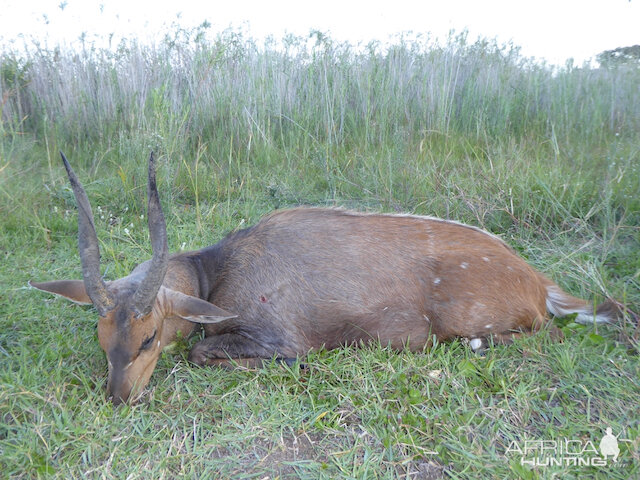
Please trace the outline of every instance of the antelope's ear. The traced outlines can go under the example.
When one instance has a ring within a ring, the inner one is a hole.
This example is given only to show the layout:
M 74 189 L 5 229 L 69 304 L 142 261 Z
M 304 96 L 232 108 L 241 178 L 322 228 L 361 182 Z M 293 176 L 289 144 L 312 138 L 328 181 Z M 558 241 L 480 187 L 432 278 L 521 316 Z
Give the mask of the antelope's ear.
M 213 323 L 217 323 L 234 318 L 238 316 L 220 308 L 213 304 L 198 298 L 164 287 L 163 286 L 162 291 L 170 313 L 192 322 L 209 324 Z
M 59 280 L 61 281 L 41 282 L 35 282 L 29 281 L 29 285 L 40 290 L 62 296 L 76 303 L 84 305 L 88 305 L 92 304 L 91 300 L 86 292 L 84 282 L 80 280 Z

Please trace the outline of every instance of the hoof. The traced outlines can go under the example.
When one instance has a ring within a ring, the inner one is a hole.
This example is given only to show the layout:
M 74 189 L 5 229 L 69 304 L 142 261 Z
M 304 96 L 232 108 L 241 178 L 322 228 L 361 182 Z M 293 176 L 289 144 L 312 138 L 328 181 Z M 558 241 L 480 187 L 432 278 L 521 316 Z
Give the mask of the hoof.
M 299 360 L 298 358 L 277 358 L 277 361 L 286 365 L 289 367 L 294 367 Z M 307 364 L 303 363 L 298 363 L 298 366 L 300 370 L 307 370 L 308 368 Z
M 189 362 L 199 366 L 206 366 L 209 362 L 209 358 L 206 353 L 206 349 L 197 347 L 199 345 L 195 345 L 191 350 L 188 356 L 188 360 Z

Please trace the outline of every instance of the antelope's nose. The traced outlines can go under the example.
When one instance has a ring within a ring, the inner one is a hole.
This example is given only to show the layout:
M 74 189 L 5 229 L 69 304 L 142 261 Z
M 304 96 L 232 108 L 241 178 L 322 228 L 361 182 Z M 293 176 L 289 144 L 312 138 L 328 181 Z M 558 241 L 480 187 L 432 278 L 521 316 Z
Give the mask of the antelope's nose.
M 130 396 L 130 392 L 126 392 L 118 389 L 107 388 L 107 398 L 113 405 L 117 406 L 127 402 Z

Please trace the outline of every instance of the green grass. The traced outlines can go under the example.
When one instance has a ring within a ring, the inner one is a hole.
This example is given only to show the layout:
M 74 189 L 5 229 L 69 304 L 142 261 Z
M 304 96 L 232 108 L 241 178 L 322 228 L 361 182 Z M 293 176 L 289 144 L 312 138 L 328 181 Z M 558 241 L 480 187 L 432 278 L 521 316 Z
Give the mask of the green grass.
M 444 45 L 402 41 L 386 51 L 373 45 L 361 52 L 318 34 L 311 39 L 289 38 L 283 47 L 257 44 L 230 31 L 211 42 L 193 32 L 177 32 L 174 38 L 152 48 L 129 42 L 113 53 L 89 48 L 82 52 L 52 51 L 33 46 L 22 52 L 3 52 L 0 79 L 3 100 L 0 138 L 0 478 L 449 478 L 640 478 L 640 365 L 637 327 L 628 315 L 615 326 L 581 327 L 567 319 L 558 321 L 565 333 L 564 343 L 553 343 L 544 332 L 476 356 L 461 342 L 440 344 L 423 353 L 393 352 L 383 345 L 316 352 L 304 359 L 305 369 L 274 364 L 255 371 L 196 368 L 185 362 L 193 337 L 164 352 L 141 403 L 114 409 L 105 399 L 106 360 L 98 344 L 95 312 L 27 288 L 27 281 L 79 277 L 75 204 L 56 150 L 65 150 L 92 200 L 107 278 L 122 276 L 150 255 L 145 215 L 146 159 L 153 148 L 159 157 L 159 182 L 172 250 L 195 249 L 216 242 L 228 232 L 254 223 L 271 210 L 296 205 L 336 205 L 359 209 L 435 215 L 477 225 L 501 236 L 532 264 L 575 295 L 600 301 L 610 295 L 637 312 L 640 300 L 640 101 L 638 69 L 558 69 L 532 64 L 513 50 L 482 41 L 469 46 L 461 36 Z M 567 439 L 598 444 L 608 426 L 621 438 L 619 463 L 605 467 L 567 466 L 529 468 L 507 449 L 514 441 Z

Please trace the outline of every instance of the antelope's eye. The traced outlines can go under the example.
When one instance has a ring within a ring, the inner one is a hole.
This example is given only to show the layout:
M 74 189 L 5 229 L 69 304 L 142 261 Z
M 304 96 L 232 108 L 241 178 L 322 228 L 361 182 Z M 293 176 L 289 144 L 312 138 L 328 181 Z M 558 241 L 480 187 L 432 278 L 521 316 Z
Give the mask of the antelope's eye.
M 153 334 L 145 339 L 142 343 L 140 349 L 140 351 L 146 350 L 150 348 L 152 345 L 153 341 L 155 338 L 157 330 L 154 330 Z

